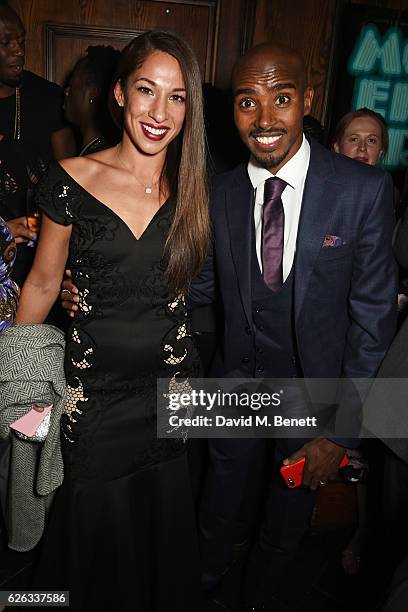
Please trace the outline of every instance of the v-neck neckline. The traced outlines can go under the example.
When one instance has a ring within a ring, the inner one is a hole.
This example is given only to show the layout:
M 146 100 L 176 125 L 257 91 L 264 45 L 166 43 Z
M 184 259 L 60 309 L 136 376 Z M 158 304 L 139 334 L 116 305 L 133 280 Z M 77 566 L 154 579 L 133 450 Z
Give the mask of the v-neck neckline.
M 87 190 L 75 179 L 67 172 L 59 162 L 56 162 L 64 174 L 73 182 L 85 193 L 93 199 L 97 203 L 112 214 L 127 230 L 133 238 L 136 243 L 139 243 L 151 226 L 157 217 L 164 207 L 168 208 L 167 207 L 170 198 L 167 198 L 151 218 L 149 222 L 139 237 L 136 236 L 130 227 L 119 214 L 114 211 L 113 209 Z

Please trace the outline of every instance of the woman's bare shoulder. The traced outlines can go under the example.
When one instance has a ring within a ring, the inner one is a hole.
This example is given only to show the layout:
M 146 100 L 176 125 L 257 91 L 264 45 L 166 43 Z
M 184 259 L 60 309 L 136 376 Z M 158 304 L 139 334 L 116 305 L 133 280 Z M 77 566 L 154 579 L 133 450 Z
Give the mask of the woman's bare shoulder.
M 112 167 L 113 155 L 114 149 L 108 149 L 88 156 L 67 158 L 59 161 L 60 164 L 65 171 L 75 180 L 81 184 L 88 182 L 107 170 L 108 167 Z

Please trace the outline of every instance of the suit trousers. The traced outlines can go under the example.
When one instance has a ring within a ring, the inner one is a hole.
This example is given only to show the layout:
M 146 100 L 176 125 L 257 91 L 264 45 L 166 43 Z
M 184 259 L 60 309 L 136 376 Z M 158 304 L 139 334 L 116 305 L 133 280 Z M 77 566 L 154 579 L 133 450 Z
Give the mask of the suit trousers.
M 273 469 L 268 482 L 269 488 L 265 511 L 258 535 L 250 552 L 244 580 L 244 589 L 243 598 L 246 604 L 251 605 L 267 603 L 275 591 L 299 548 L 302 539 L 309 525 L 316 498 L 317 492 L 304 488 L 289 489 L 284 483 L 279 471 L 283 460 L 304 444 L 308 440 L 280 439 L 275 442 Z
M 209 443 L 209 466 L 202 500 L 200 516 L 200 540 L 203 563 L 202 581 L 204 590 L 210 590 L 218 584 L 230 561 L 238 523 L 243 506 L 248 509 L 246 495 L 253 495 L 256 505 L 257 495 L 252 486 L 262 472 L 268 441 L 261 439 L 211 439 Z M 316 496 L 315 492 L 304 489 L 288 490 L 279 472 L 283 459 L 302 446 L 308 440 L 290 439 L 281 439 L 270 442 L 274 445 L 273 466 L 267 466 L 267 499 L 260 528 L 250 553 L 244 584 L 244 601 L 250 605 L 265 602 L 276 589 L 284 573 L 297 551 L 302 538 L 308 526 Z
M 265 450 L 265 441 L 260 439 L 209 439 L 208 444 L 208 466 L 201 500 L 199 520 L 199 534 L 202 562 L 202 585 L 205 591 L 213 589 L 220 581 L 231 560 L 234 542 L 240 542 L 247 534 L 248 524 L 252 521 L 248 515 L 256 513 L 251 501 L 257 506 L 259 484 L 263 474 Z

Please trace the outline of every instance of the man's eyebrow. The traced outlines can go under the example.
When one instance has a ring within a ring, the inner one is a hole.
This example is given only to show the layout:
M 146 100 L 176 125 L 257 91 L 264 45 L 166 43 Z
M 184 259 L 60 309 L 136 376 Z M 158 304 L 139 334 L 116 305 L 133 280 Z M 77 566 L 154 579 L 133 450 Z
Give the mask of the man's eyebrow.
M 279 91 L 283 89 L 297 89 L 295 83 L 291 82 L 288 82 L 284 83 L 279 83 L 274 86 L 272 86 L 271 90 Z
M 297 89 L 295 83 L 291 82 L 286 82 L 284 83 L 276 83 L 278 84 L 272 86 L 270 90 L 276 91 L 280 91 L 284 89 Z M 256 94 L 256 90 L 251 88 L 239 88 L 241 89 L 237 89 L 234 93 L 234 96 L 243 95 L 251 95 Z
M 238 88 L 235 92 L 234 90 L 234 96 L 243 95 L 241 94 L 251 95 L 256 93 L 257 92 L 253 89 L 247 88 L 243 88 L 239 89 Z

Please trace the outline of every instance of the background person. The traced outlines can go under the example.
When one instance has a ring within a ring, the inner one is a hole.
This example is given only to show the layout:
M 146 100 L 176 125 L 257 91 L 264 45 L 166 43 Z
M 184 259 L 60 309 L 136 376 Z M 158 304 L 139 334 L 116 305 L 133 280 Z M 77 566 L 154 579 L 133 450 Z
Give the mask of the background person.
M 343 116 L 336 127 L 332 141 L 332 149 L 337 153 L 341 153 L 357 161 L 371 165 L 375 165 L 380 161 L 381 157 L 385 157 L 388 149 L 388 131 L 387 126 L 382 116 L 378 113 L 367 108 L 362 108 L 355 111 L 352 111 Z
M 336 153 L 340 153 L 359 162 L 374 166 L 378 164 L 381 158 L 386 156 L 388 148 L 388 132 L 386 123 L 381 115 L 367 108 L 362 108 L 348 113 L 341 119 L 336 127 L 332 143 L 332 148 Z M 358 526 L 349 543 L 342 553 L 342 566 L 346 573 L 354 575 L 360 571 L 361 555 L 367 532 L 367 485 L 360 481 L 356 486 L 358 517 Z M 366 470 L 367 464 L 359 449 L 350 450 L 350 455 L 352 462 Z
M 17 307 L 19 293 L 19 289 L 15 282 L 11 280 L 11 272 L 16 256 L 16 245 L 13 236 L 4 220 L 0 216 L 0 333 L 13 324 Z M 0 440 L 0 536 L 2 534 L 5 523 L 5 514 L 7 487 L 9 464 L 9 440 Z
M 80 155 L 87 155 L 98 151 L 117 143 L 120 138 L 120 133 L 114 123 L 108 109 L 108 97 L 117 62 L 120 55 L 119 51 L 110 46 L 99 45 L 87 47 L 86 56 L 78 60 L 71 74 L 67 85 L 64 90 L 65 98 L 63 108 L 67 120 L 79 129 L 81 141 Z
M 0 134 L 5 136 L 0 152 L 0 214 L 7 222 L 18 244 L 17 256 L 12 277 L 20 284 L 25 280 L 33 261 L 34 249 L 27 245 L 36 238 L 39 228 L 38 222 L 29 226 L 28 213 L 31 190 L 41 176 L 52 159 L 59 159 L 74 154 L 75 148 L 72 133 L 63 120 L 62 109 L 63 92 L 60 87 L 24 69 L 25 55 L 25 29 L 18 15 L 2 0 L 0 4 Z M 7 179 L 1 168 L 2 163 L 7 167 Z
M 399 208 L 401 216 L 398 223 L 395 234 L 395 238 L 393 248 L 395 257 L 399 267 L 399 293 L 398 297 L 399 313 L 399 324 L 401 325 L 407 315 L 408 309 L 408 168 L 404 174 L 404 179 Z

